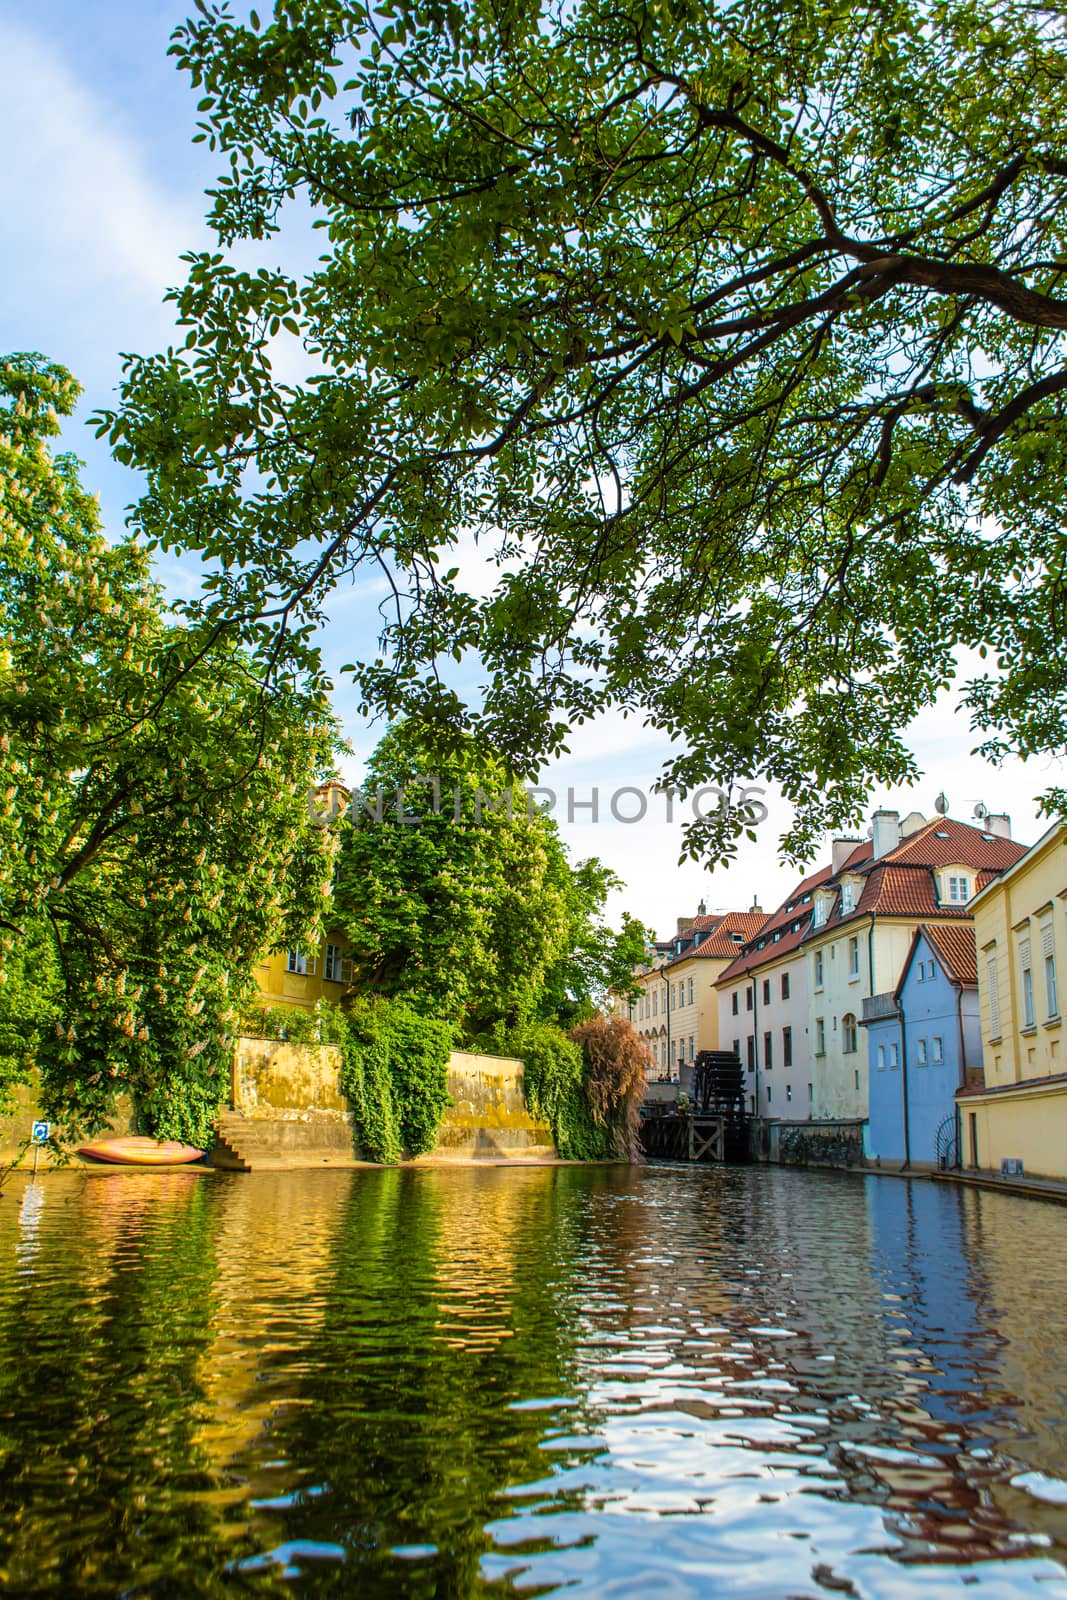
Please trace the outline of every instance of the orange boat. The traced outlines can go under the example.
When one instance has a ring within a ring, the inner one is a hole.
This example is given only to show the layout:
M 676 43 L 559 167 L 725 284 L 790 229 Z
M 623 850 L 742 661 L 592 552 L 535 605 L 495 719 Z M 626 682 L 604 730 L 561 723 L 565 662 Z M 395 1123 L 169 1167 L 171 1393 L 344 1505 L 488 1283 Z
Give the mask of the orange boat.
M 205 1151 L 174 1141 L 158 1141 L 149 1137 L 131 1136 L 96 1141 L 80 1146 L 76 1152 L 79 1156 L 101 1163 L 136 1166 L 152 1166 L 189 1163 L 201 1159 Z

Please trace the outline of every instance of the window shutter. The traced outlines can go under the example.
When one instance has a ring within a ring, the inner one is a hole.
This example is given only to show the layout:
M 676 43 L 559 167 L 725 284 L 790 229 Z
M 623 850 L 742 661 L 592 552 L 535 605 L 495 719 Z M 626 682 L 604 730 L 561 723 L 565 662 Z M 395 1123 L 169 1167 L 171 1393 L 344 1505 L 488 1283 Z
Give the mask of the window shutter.
M 991 1033 L 991 1037 L 999 1037 L 1001 1031 L 997 958 L 995 954 L 991 954 L 987 960 L 986 968 L 988 1001 Z
M 353 972 L 353 962 L 351 958 L 342 958 L 340 965 L 340 979 L 342 983 L 349 984 L 352 982 Z
M 306 962 L 305 973 L 309 976 L 314 976 L 317 972 L 317 957 L 313 956 L 309 956 Z
M 1041 927 L 1041 947 L 1043 959 L 1054 955 L 1054 939 L 1053 928 L 1051 920 L 1046 920 Z

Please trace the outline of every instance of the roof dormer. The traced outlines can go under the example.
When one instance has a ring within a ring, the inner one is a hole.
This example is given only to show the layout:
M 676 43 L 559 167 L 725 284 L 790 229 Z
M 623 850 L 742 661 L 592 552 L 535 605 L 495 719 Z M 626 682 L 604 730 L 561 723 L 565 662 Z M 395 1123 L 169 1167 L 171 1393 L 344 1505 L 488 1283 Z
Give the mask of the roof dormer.
M 961 907 L 967 905 L 976 892 L 976 872 L 974 868 L 963 864 L 956 864 L 939 868 L 936 874 L 938 898 L 940 905 L 951 907 Z
M 846 915 L 856 909 L 863 889 L 863 879 L 856 875 L 850 874 L 842 878 L 840 886 L 840 910 L 842 915 Z
M 819 889 L 814 893 L 813 928 L 820 928 L 826 924 L 835 900 L 835 891 L 826 889 Z

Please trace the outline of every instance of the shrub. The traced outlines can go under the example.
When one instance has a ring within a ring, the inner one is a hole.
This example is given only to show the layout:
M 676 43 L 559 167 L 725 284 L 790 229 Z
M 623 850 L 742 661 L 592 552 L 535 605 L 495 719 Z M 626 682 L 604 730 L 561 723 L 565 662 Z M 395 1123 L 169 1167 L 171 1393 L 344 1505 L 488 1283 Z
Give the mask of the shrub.
M 618 1158 L 633 1161 L 640 1160 L 639 1132 L 641 1104 L 645 1093 L 647 1052 L 628 1019 L 597 1017 L 571 1030 L 569 1038 L 581 1048 L 584 1066 L 584 1086 L 593 1122 L 607 1131 L 610 1152 Z

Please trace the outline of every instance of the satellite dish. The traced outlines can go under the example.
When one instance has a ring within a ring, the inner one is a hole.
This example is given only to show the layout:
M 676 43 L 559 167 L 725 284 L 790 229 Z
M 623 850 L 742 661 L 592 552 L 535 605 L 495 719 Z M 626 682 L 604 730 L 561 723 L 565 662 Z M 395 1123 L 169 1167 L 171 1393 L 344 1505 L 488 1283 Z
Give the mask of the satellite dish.
M 949 808 L 949 802 L 947 797 L 942 791 L 937 797 L 935 801 L 935 810 L 941 816 L 947 815 Z
M 976 820 L 981 821 L 985 820 L 989 815 L 987 807 L 983 801 L 978 801 L 974 808 L 973 815 Z

